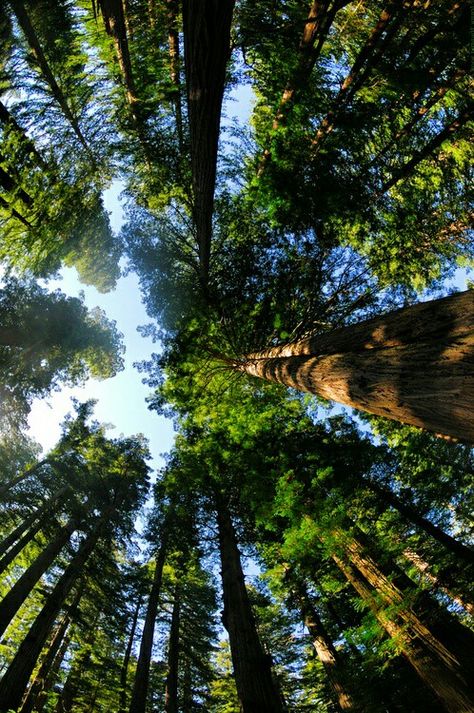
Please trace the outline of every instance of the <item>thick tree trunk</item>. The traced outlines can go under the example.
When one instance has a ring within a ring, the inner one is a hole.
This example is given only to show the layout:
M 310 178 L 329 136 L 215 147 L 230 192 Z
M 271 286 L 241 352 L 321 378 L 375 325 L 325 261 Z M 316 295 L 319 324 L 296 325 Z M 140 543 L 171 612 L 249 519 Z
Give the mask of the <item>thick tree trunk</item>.
M 138 100 L 133 75 L 127 36 L 124 10 L 122 0 L 98 0 L 99 5 L 103 18 L 106 31 L 113 40 L 116 54 L 126 90 L 127 100 L 132 107 Z
M 469 564 L 474 564 L 474 550 L 455 539 L 425 518 L 420 515 L 413 506 L 407 504 L 402 501 L 393 493 L 387 489 L 372 481 L 365 481 L 368 488 L 377 494 L 383 502 L 397 510 L 403 517 L 436 540 L 457 557 Z
M 151 656 L 152 652 L 155 625 L 161 588 L 163 569 L 167 553 L 168 531 L 169 520 L 164 524 L 160 548 L 156 560 L 153 582 L 149 597 L 142 636 L 139 654 L 130 704 L 129 713 L 145 713 L 148 688 Z
M 54 562 L 57 556 L 70 540 L 72 534 L 76 529 L 78 525 L 78 518 L 72 518 L 65 526 L 61 527 L 57 535 L 46 547 L 21 576 L 9 591 L 0 603 L 0 636 L 3 634 L 23 603 L 29 595 L 33 588 L 42 576 Z
M 251 606 L 245 584 L 234 528 L 226 505 L 221 495 L 216 493 L 216 504 L 224 607 L 222 621 L 228 633 L 236 685 L 242 713 L 277 713 L 285 710 L 283 702 L 272 676 L 271 665 L 271 657 L 265 653 L 260 642 Z
M 370 608 L 385 631 L 396 640 L 401 652 L 413 667 L 423 681 L 439 698 L 449 713 L 466 713 L 474 711 L 474 696 L 469 684 L 474 674 L 473 658 L 474 649 L 472 633 L 453 620 L 447 627 L 443 621 L 426 624 L 407 602 L 403 593 L 396 584 L 396 579 L 387 577 L 372 558 L 365 552 L 363 546 L 355 540 L 343 536 L 345 553 L 344 557 L 334 554 L 333 559 L 350 583 Z M 429 603 L 424 602 L 424 614 Z
M 165 701 L 164 708 L 166 713 L 178 713 L 178 676 L 179 662 L 180 640 L 180 598 L 179 585 L 177 585 L 175 591 L 168 648 L 168 670 L 165 687 Z
M 31 208 L 34 202 L 32 197 L 18 184 L 15 178 L 10 175 L 7 171 L 0 166 L 0 186 L 8 193 L 15 197 L 19 198 L 27 208 Z M 0 160 L 2 160 L 2 156 L 0 156 Z
M 134 612 L 129 636 L 120 672 L 120 704 L 119 713 L 126 713 L 127 683 L 128 670 L 137 624 L 142 601 L 142 596 L 140 595 Z
M 417 304 L 373 319 L 249 356 L 244 360 L 231 362 L 235 369 L 303 391 L 314 393 L 351 407 L 406 423 L 469 442 L 474 442 L 474 291 L 467 291 L 436 300 Z
M 110 508 L 98 521 L 94 528 L 82 542 L 77 552 L 49 595 L 43 607 L 20 645 L 14 658 L 0 682 L 0 712 L 5 713 L 10 709 L 16 710 L 20 703 L 37 660 L 59 613 L 67 597 L 83 572 L 84 566 L 97 543 L 103 527 L 111 516 L 114 508 Z
M 356 709 L 351 696 L 346 687 L 343 665 L 331 639 L 327 632 L 323 623 L 309 597 L 304 582 L 296 581 L 290 574 L 290 581 L 303 616 L 304 623 L 312 639 L 313 646 L 319 659 L 322 664 L 333 693 L 334 701 L 338 709 L 343 711 Z
M 230 55 L 230 30 L 235 0 L 183 0 L 183 11 L 184 48 L 191 152 L 191 162 L 194 206 L 193 208 L 199 256 L 200 276 L 203 289 L 207 289 L 209 268 L 213 209 L 220 121 L 227 63 Z
M 18 544 L 22 536 L 31 526 L 36 521 L 42 519 L 45 514 L 50 510 L 53 505 L 71 490 L 69 486 L 65 486 L 54 494 L 41 506 L 22 521 L 0 544 L 0 556 L 4 555 L 14 544 Z M 3 558 L 0 562 L 0 574 L 5 569 L 4 565 L 2 569 Z M 24 547 L 32 536 L 29 532 L 29 539 L 25 541 L 22 547 Z M 40 521 L 39 526 L 43 526 L 44 522 Z M 34 534 L 38 531 L 37 529 Z
M 41 72 L 50 89 L 53 96 L 59 105 L 65 117 L 68 121 L 73 129 L 76 136 L 85 149 L 90 152 L 89 148 L 80 128 L 77 120 L 72 113 L 66 99 L 53 74 L 35 31 L 32 25 L 24 4 L 21 0 L 10 0 L 12 6 L 17 20 Z
M 46 689 L 47 682 L 52 670 L 57 657 L 65 639 L 66 635 L 76 611 L 83 593 L 83 587 L 80 587 L 77 591 L 73 601 L 68 608 L 67 612 L 58 626 L 54 633 L 47 652 L 43 659 L 38 672 L 26 695 L 19 713 L 31 713 L 33 709 L 37 710 L 36 702 L 41 693 Z

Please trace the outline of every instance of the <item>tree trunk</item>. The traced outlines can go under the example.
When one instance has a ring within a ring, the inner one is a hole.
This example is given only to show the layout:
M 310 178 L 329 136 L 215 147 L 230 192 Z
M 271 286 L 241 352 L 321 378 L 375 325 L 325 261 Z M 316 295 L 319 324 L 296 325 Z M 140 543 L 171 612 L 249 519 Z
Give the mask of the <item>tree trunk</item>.
M 145 713 L 148 688 L 151 656 L 152 652 L 155 625 L 161 588 L 163 568 L 167 553 L 168 529 L 171 515 L 164 524 L 160 548 L 156 560 L 154 577 L 147 608 L 136 671 L 130 704 L 129 713 Z
M 77 591 L 73 601 L 70 605 L 66 614 L 54 633 L 47 652 L 44 657 L 38 672 L 24 700 L 19 713 L 31 713 L 36 706 L 37 699 L 45 689 L 56 659 L 62 646 L 71 623 L 71 621 L 75 614 L 83 593 L 83 587 L 80 587 Z
M 34 156 L 37 164 L 46 172 L 50 171 L 50 167 L 38 151 L 33 141 L 28 136 L 24 129 L 19 125 L 13 115 L 9 111 L 5 105 L 0 100 L 0 120 L 5 126 L 10 128 L 21 138 L 23 145 L 30 155 Z
M 264 652 L 258 634 L 246 587 L 233 525 L 226 505 L 221 495 L 216 492 L 215 497 L 217 516 L 224 607 L 222 621 L 228 633 L 236 685 L 242 713 L 277 713 L 285 710 L 283 702 L 272 676 L 271 665 L 271 657 Z
M 84 148 L 90 153 L 89 148 L 79 126 L 77 119 L 74 117 L 65 97 L 54 76 L 39 41 L 22 0 L 10 0 L 13 9 L 17 20 L 41 72 L 47 84 L 49 85 L 52 95 L 59 105 L 65 117 L 68 121 L 73 129 L 76 136 Z
M 460 559 L 471 565 L 474 564 L 474 550 L 455 539 L 425 518 L 420 515 L 413 506 L 407 504 L 402 501 L 393 493 L 387 489 L 372 481 L 365 481 L 368 488 L 377 494 L 383 502 L 397 510 L 402 516 L 415 525 L 441 544 Z
M 48 694 L 58 677 L 61 665 L 71 642 L 71 637 L 69 633 L 64 638 L 63 642 L 45 679 L 43 688 L 39 693 L 35 701 L 34 708 L 34 713 L 42 713 L 43 710 L 48 700 Z
M 0 497 L 4 496 L 12 488 L 30 476 L 36 473 L 40 467 L 49 462 L 47 458 L 36 463 L 32 466 L 26 469 L 25 471 L 8 482 L 1 485 L 0 488 Z M 13 339 L 15 335 L 19 335 L 17 330 L 2 330 L 0 332 L 0 345 L 10 346 L 13 342 L 5 342 L 4 339 Z M 25 345 L 23 341 L 20 345 L 21 346 Z M 12 345 L 16 345 L 14 341 Z
M 10 623 L 17 612 L 43 574 L 47 571 L 61 551 L 69 541 L 78 524 L 77 518 L 72 518 L 66 525 L 61 528 L 56 536 L 26 570 L 5 596 L 0 604 L 0 637 L 4 633 Z
M 133 75 L 126 29 L 124 10 L 122 0 L 98 0 L 104 23 L 107 34 L 112 37 L 114 44 L 116 54 L 126 90 L 127 101 L 132 107 L 138 100 Z
M 474 442 L 474 291 L 466 291 L 440 299 L 413 305 L 373 319 L 249 356 L 242 361 L 230 361 L 235 369 L 303 391 L 310 392 L 352 407 L 469 442 Z
M 364 601 L 370 608 L 385 631 L 396 640 L 398 647 L 426 685 L 438 696 L 449 713 L 466 713 L 474 711 L 474 697 L 468 682 L 474 674 L 472 659 L 474 648 L 472 642 L 472 632 L 451 621 L 452 632 L 442 621 L 427 626 L 407 602 L 405 596 L 395 584 L 397 580 L 386 576 L 357 540 L 341 536 L 345 553 L 343 559 L 337 554 L 333 554 L 334 561 Z M 437 635 L 436 628 L 443 636 L 443 640 Z
M 430 565 L 420 555 L 410 548 L 406 548 L 403 552 L 403 556 L 416 567 L 422 576 L 422 578 L 431 584 L 433 588 L 440 591 L 450 598 L 453 602 L 461 607 L 472 616 L 474 616 L 474 603 L 467 601 L 464 596 L 459 594 L 452 590 L 453 585 L 455 587 L 456 583 L 449 574 L 442 572 L 438 572 L 435 576 L 430 570 Z
M 70 486 L 65 486 L 51 496 L 45 503 L 23 520 L 21 524 L 16 527 L 0 544 L 0 556 L 4 555 L 9 549 L 13 545 L 19 541 L 21 537 L 35 521 L 39 519 L 51 509 L 52 505 L 60 499 L 70 490 Z M 0 573 L 3 571 L 1 563 L 4 560 L 0 560 Z M 44 523 L 40 522 L 40 528 Z
M 15 197 L 20 199 L 27 208 L 31 208 L 34 202 L 32 197 L 18 184 L 15 178 L 10 175 L 7 171 L 0 166 L 0 186 L 8 193 Z M 2 160 L 3 156 L 0 156 L 0 160 Z
M 100 536 L 102 528 L 107 522 L 115 508 L 110 508 L 99 519 L 94 528 L 82 542 L 77 552 L 49 595 L 43 607 L 20 645 L 14 658 L 0 682 L 0 712 L 5 713 L 10 709 L 16 710 L 20 703 L 37 660 L 59 613 L 68 595 L 83 572 L 84 565 L 91 554 Z
M 119 713 L 126 713 L 127 683 L 128 668 L 132 650 L 138 619 L 143 597 L 140 595 L 133 615 L 131 627 L 126 649 L 120 672 L 120 704 Z
M 312 639 L 313 646 L 319 659 L 322 664 L 332 690 L 335 703 L 339 711 L 356 710 L 350 695 L 346 689 L 343 665 L 330 637 L 327 632 L 323 623 L 309 597 L 303 581 L 296 581 L 294 577 L 290 572 L 290 586 L 292 585 L 303 616 L 304 623 Z
M 33 228 L 33 224 L 30 222 L 21 214 L 2 196 L 0 196 L 0 206 L 8 212 L 10 216 L 18 220 L 28 230 Z
M 179 662 L 180 640 L 180 600 L 179 585 L 177 585 L 175 591 L 169 640 L 168 651 L 168 670 L 165 687 L 165 702 L 164 707 L 165 713 L 178 713 L 178 674 Z
M 230 30 L 235 0 L 183 0 L 183 11 L 184 48 L 191 152 L 191 161 L 193 192 L 193 208 L 199 256 L 200 277 L 203 289 L 207 290 L 209 267 L 213 209 L 220 121 L 227 63 L 230 55 Z
M 39 531 L 43 528 L 44 524 L 40 519 L 39 521 L 35 523 L 25 535 L 17 541 L 13 547 L 0 559 L 0 575 L 4 573 L 4 572 L 14 560 L 17 556 L 34 538 Z
M 178 7 L 178 0 L 166 0 L 167 8 L 168 34 L 170 69 L 170 79 L 175 89 L 174 100 L 175 107 L 176 129 L 180 154 L 182 154 L 184 149 L 183 119 L 182 114 L 181 91 L 179 34 L 177 25 Z

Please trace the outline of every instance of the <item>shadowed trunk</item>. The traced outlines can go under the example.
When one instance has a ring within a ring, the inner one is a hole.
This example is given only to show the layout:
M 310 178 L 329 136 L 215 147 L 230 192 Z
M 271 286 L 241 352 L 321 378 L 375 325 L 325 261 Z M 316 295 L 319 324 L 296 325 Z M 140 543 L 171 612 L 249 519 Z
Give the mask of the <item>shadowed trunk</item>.
M 168 530 L 171 516 L 170 514 L 164 524 L 160 548 L 156 560 L 153 582 L 149 597 L 135 676 L 130 705 L 129 713 L 145 713 L 149 680 L 150 666 L 154 633 L 161 587 L 163 570 L 167 552 L 167 546 L 169 534 Z
M 130 632 L 124 657 L 120 672 L 120 704 L 119 713 L 126 713 L 127 683 L 128 670 L 138 619 L 138 618 L 142 602 L 142 597 L 140 594 L 133 616 Z
M 272 664 L 271 656 L 265 653 L 260 642 L 251 606 L 245 584 L 234 528 L 226 505 L 221 495 L 216 492 L 215 497 L 217 516 L 224 607 L 222 618 L 223 624 L 228 632 L 235 680 L 242 713 L 277 713 L 285 710 L 282 699 L 273 679 L 271 668 Z
M 19 647 L 15 656 L 0 682 L 0 711 L 7 712 L 10 708 L 16 710 L 20 703 L 39 656 L 44 646 L 56 619 L 67 597 L 82 574 L 84 566 L 98 541 L 103 527 L 107 523 L 116 508 L 111 506 L 100 518 L 93 529 L 82 542 L 77 552 L 54 587 L 47 600 Z
M 0 121 L 7 127 L 11 128 L 21 139 L 23 145 L 28 154 L 33 155 L 37 164 L 46 171 L 50 171 L 50 167 L 38 151 L 33 141 L 28 136 L 24 129 L 19 125 L 13 115 L 9 111 L 5 105 L 0 100 Z
M 474 635 L 454 619 L 443 616 L 444 612 L 431 605 L 427 597 L 423 598 L 422 608 L 423 615 L 419 616 L 407 600 L 406 595 L 398 586 L 398 580 L 406 581 L 402 574 L 388 577 L 365 551 L 360 541 L 342 536 L 341 541 L 345 553 L 343 557 L 333 553 L 333 560 L 371 610 L 385 631 L 397 641 L 397 645 L 423 681 L 440 699 L 449 713 L 467 713 L 474 709 L 474 697 L 468 682 L 474 674 L 473 658 L 474 650 Z M 426 617 L 431 612 L 433 621 L 425 623 Z
M 26 536 L 26 540 L 22 536 L 31 526 L 35 521 L 39 520 L 51 509 L 54 504 L 70 491 L 70 486 L 65 486 L 58 491 L 47 501 L 40 507 L 23 520 L 21 524 L 16 527 L 0 544 L 0 556 L 5 554 L 8 550 L 8 557 L 11 553 L 10 548 L 15 545 L 15 557 L 32 538 L 44 523 L 41 521 L 38 523 L 34 532 L 30 531 Z M 0 559 L 0 574 L 13 559 L 13 556 L 6 565 L 4 562 L 5 558 Z M 23 543 L 18 550 L 19 542 Z
M 64 638 L 60 648 L 49 671 L 46 676 L 42 690 L 39 693 L 35 701 L 34 710 L 35 713 L 42 713 L 45 706 L 48 701 L 48 693 L 56 682 L 58 678 L 59 672 L 67 651 L 71 643 L 71 637 L 69 632 Z
M 312 639 L 312 643 L 318 657 L 322 664 L 332 690 L 335 704 L 340 711 L 357 710 L 349 693 L 346 689 L 345 678 L 342 662 L 327 631 L 310 598 L 303 582 L 295 579 L 289 571 L 290 581 L 290 586 L 293 590 L 303 616 L 304 623 Z
M 389 490 L 372 481 L 366 481 L 368 488 L 378 495 L 384 504 L 391 506 L 399 512 L 403 517 L 443 545 L 447 549 L 459 558 L 470 565 L 474 564 L 474 550 L 460 542 L 420 515 L 413 506 L 405 503 Z
M 0 204 L 10 215 L 12 217 L 16 219 L 21 222 L 24 227 L 28 229 L 33 229 L 33 224 L 29 222 L 26 218 L 15 209 L 10 204 L 3 196 L 0 196 Z
M 0 487 L 0 497 L 4 496 L 11 489 L 31 475 L 35 474 L 41 466 L 52 461 L 45 459 L 36 463 L 32 466 L 28 468 L 22 473 L 6 483 L 2 484 Z M 9 335 L 17 334 L 17 330 L 2 330 L 0 332 L 0 345 L 3 345 L 2 338 L 4 338 L 6 333 Z
M 44 657 L 38 672 L 25 698 L 19 713 L 31 713 L 32 709 L 39 710 L 36 704 L 38 698 L 47 688 L 47 684 L 60 650 L 64 643 L 66 635 L 76 611 L 83 593 L 83 587 L 80 587 L 77 591 L 73 601 L 70 605 L 66 614 L 54 633 L 47 652 Z M 64 655 L 58 660 L 61 661 Z
M 474 291 L 467 291 L 433 301 L 416 304 L 370 320 L 322 334 L 287 345 L 248 355 L 246 359 L 231 361 L 234 369 L 300 390 L 316 394 L 348 406 L 469 442 L 474 442 Z
M 77 518 L 71 518 L 67 524 L 61 528 L 56 536 L 37 557 L 8 592 L 0 604 L 0 636 L 3 634 L 23 603 L 27 598 L 38 581 L 54 562 L 57 556 L 70 540 L 72 534 L 78 526 L 79 522 Z
M 200 276 L 203 290 L 207 289 L 209 268 L 215 183 L 220 120 L 226 73 L 226 66 L 230 56 L 230 30 L 235 0 L 183 0 L 183 11 L 184 46 L 191 156 L 193 195 L 193 210 L 199 256 Z
M 165 701 L 164 708 L 166 713 L 178 713 L 178 679 L 180 640 L 180 599 L 179 586 L 177 585 L 175 591 L 169 640 L 168 651 L 168 670 L 165 687 Z
M 34 202 L 32 197 L 17 183 L 16 179 L 9 174 L 5 169 L 0 166 L 0 186 L 8 193 L 15 197 L 19 198 L 26 207 L 31 208 Z M 2 160 L 2 156 L 0 154 L 0 160 Z
M 456 578 L 449 572 L 437 572 L 435 576 L 430 570 L 430 565 L 420 555 L 410 548 L 405 548 L 402 555 L 417 568 L 425 581 L 429 582 L 433 589 L 438 590 L 450 598 L 453 602 L 461 607 L 472 616 L 474 616 L 474 604 L 466 600 L 464 596 L 455 591 L 456 585 Z
M 166 0 L 167 10 L 168 34 L 170 69 L 170 76 L 171 82 L 175 90 L 174 97 L 176 128 L 180 153 L 182 154 L 184 147 L 183 123 L 181 93 L 180 64 L 180 54 L 178 24 L 177 20 L 179 4 L 177 0 Z

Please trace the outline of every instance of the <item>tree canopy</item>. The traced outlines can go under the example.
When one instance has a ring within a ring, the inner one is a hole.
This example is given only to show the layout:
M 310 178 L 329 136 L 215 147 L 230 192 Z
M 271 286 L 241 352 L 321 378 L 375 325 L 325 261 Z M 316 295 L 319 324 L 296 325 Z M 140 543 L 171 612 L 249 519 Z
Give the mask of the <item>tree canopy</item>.
M 474 293 L 468 279 L 474 257 L 472 222 L 473 109 L 469 46 L 470 9 L 467 0 L 405 0 L 7 0 L 0 8 L 0 626 L 0 713 L 180 712 L 465 713 L 474 710 L 474 560 L 472 518 L 474 462 Z M 150 481 L 148 446 L 143 434 L 112 436 L 93 417 L 93 402 L 76 403 L 56 445 L 44 454 L 24 430 L 32 401 L 91 377 L 112 379 L 123 366 L 123 337 L 105 313 L 48 286 L 63 266 L 75 267 L 83 283 L 111 291 L 124 270 L 136 273 L 150 322 L 140 330 L 158 346 L 138 367 L 149 390 L 147 408 L 174 421 L 175 442 Z M 112 231 L 103 191 L 121 182 L 126 218 L 121 231 Z M 230 117 L 248 89 L 253 97 L 244 122 Z

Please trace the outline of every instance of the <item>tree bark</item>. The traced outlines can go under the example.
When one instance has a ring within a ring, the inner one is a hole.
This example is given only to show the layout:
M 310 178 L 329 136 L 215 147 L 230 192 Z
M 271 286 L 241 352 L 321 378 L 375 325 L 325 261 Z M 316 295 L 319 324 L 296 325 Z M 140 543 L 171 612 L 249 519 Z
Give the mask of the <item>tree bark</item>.
M 442 572 L 438 572 L 435 576 L 430 570 L 430 565 L 420 555 L 410 548 L 406 548 L 403 552 L 403 556 L 414 565 L 424 579 L 431 584 L 433 588 L 440 591 L 450 598 L 453 602 L 461 607 L 472 616 L 474 616 L 474 603 L 467 601 L 464 596 L 453 591 L 452 587 L 456 585 L 455 581 L 452 581 L 452 577 Z
M 207 289 L 209 269 L 213 209 L 220 121 L 225 81 L 226 67 L 230 54 L 230 30 L 235 0 L 183 0 L 183 11 L 184 48 L 190 137 L 194 220 L 198 247 L 200 276 L 203 289 Z
M 303 616 L 304 623 L 312 639 L 312 643 L 317 655 L 323 666 L 329 683 L 332 690 L 335 704 L 340 711 L 350 710 L 354 711 L 355 707 L 350 694 L 346 688 L 343 664 L 323 623 L 310 599 L 304 583 L 300 581 L 296 581 L 290 572 L 290 584 L 293 588 Z
M 54 633 L 47 652 L 44 657 L 38 672 L 25 697 L 19 713 L 31 713 L 33 709 L 37 710 L 36 702 L 41 693 L 45 690 L 48 679 L 54 666 L 55 661 L 64 642 L 66 635 L 76 611 L 83 593 L 83 588 L 80 587 L 77 592 L 65 615 Z
M 151 656 L 152 652 L 154 632 L 162 581 L 162 574 L 167 552 L 168 536 L 168 530 L 170 519 L 168 518 L 164 525 L 160 548 L 156 560 L 153 583 L 150 593 L 145 619 L 131 699 L 129 713 L 145 713 L 148 688 Z
M 18 649 L 16 654 L 0 682 L 0 712 L 5 713 L 11 709 L 16 710 L 20 703 L 38 658 L 64 602 L 82 573 L 85 564 L 92 552 L 100 536 L 102 529 L 112 514 L 115 508 L 110 508 L 101 516 L 93 529 L 82 542 L 77 552 L 49 595 L 44 606 L 36 618 Z
M 217 516 L 224 607 L 222 621 L 228 633 L 236 685 L 242 713 L 276 713 L 285 711 L 283 702 L 272 676 L 271 665 L 271 657 L 265 653 L 260 642 L 251 606 L 245 584 L 235 533 L 229 512 L 222 496 L 216 492 L 215 497 Z
M 168 670 L 165 687 L 165 700 L 164 707 L 165 713 L 178 713 L 178 677 L 179 663 L 180 641 L 180 598 L 179 585 L 177 585 L 175 591 L 168 648 Z
M 440 299 L 413 305 L 373 319 L 249 356 L 239 361 L 228 360 L 234 369 L 303 391 L 318 394 L 323 397 L 355 408 L 416 426 L 468 442 L 474 442 L 474 291 L 466 291 Z
M 436 622 L 428 627 L 407 602 L 403 592 L 396 586 L 396 579 L 387 577 L 372 558 L 365 552 L 363 546 L 353 538 L 343 538 L 345 553 L 343 557 L 333 553 L 333 560 L 372 611 L 381 625 L 389 635 L 395 639 L 403 654 L 424 682 L 440 699 L 449 713 L 467 713 L 474 710 L 474 697 L 468 681 L 474 673 L 472 658 L 474 651 L 472 633 L 455 622 L 451 622 L 452 631 L 441 622 Z
M 0 603 L 0 637 L 4 633 L 21 606 L 43 574 L 47 571 L 61 551 L 69 541 L 78 524 L 77 518 L 72 518 L 66 525 L 60 528 L 59 532 L 27 569 L 9 591 Z
M 471 565 L 474 564 L 474 550 L 468 546 L 460 542 L 420 515 L 413 506 L 405 503 L 389 490 L 372 481 L 365 481 L 368 488 L 378 495 L 383 502 L 397 510 L 402 516 L 441 544 L 460 559 Z
M 143 597 L 140 595 L 134 612 L 129 636 L 120 672 L 120 704 L 119 713 L 126 713 L 127 683 L 128 668 L 132 650 L 138 619 Z

